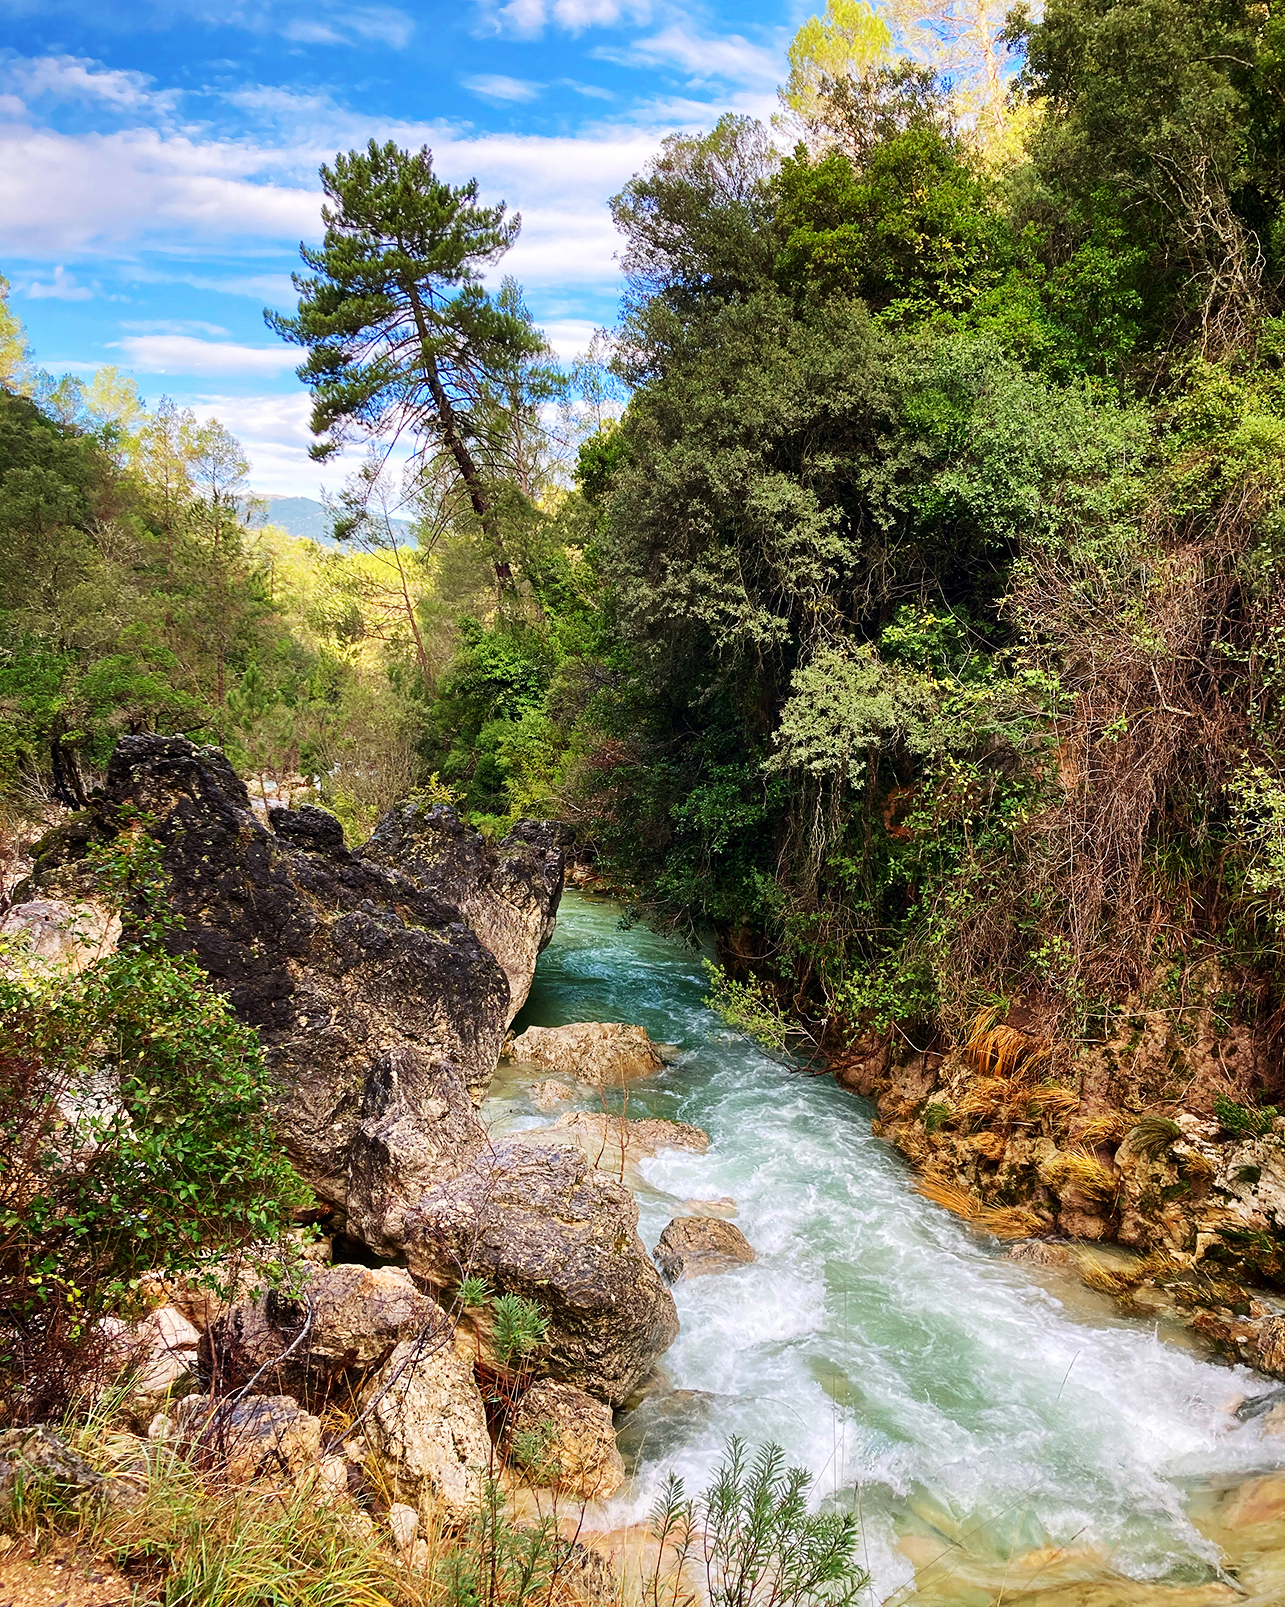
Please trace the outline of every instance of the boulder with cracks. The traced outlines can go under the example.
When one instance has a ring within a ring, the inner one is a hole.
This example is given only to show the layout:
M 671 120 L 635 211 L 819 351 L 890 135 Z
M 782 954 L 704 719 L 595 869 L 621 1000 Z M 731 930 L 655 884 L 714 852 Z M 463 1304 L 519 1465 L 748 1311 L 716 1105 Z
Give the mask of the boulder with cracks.
M 406 1259 L 413 1275 L 436 1289 L 454 1290 L 466 1274 L 478 1274 L 494 1287 L 536 1301 L 548 1321 L 547 1342 L 539 1355 L 539 1371 L 613 1405 L 622 1403 L 676 1336 L 679 1322 L 673 1301 L 637 1234 L 638 1208 L 629 1190 L 601 1173 L 577 1149 L 528 1146 L 516 1141 L 479 1154 L 466 1172 L 429 1190 L 406 1216 Z M 500 1368 L 494 1357 L 486 1355 L 487 1334 L 478 1330 L 484 1360 Z

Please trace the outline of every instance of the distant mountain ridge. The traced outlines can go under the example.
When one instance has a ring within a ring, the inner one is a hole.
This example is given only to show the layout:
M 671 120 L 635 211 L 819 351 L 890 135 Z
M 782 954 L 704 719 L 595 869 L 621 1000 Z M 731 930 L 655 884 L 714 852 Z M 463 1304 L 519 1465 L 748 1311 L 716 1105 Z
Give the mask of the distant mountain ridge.
M 267 505 L 266 510 L 256 507 L 247 521 L 252 527 L 273 524 L 293 537 L 307 539 L 329 547 L 339 547 L 332 533 L 332 517 L 322 502 L 308 497 L 253 493 L 254 502 Z M 408 540 L 412 535 L 412 527 L 406 520 L 392 520 L 396 532 Z

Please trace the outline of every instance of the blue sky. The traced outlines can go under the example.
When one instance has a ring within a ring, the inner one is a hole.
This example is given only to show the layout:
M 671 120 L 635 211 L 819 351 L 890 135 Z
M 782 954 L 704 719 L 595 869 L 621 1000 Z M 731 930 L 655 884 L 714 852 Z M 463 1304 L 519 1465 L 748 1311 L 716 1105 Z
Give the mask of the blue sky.
M 486 199 L 503 199 L 524 215 L 523 235 L 502 266 L 521 280 L 534 313 L 564 357 L 584 348 L 595 326 L 613 322 L 619 286 L 607 200 L 673 129 L 709 126 L 727 108 L 769 116 L 791 36 L 815 6 L 793 0 L 708 0 L 444 0 L 399 4 L 287 0 L 0 0 L 0 265 L 43 367 L 82 373 L 108 361 L 135 375 L 149 404 L 163 394 L 221 418 L 248 446 L 256 489 L 316 495 L 323 472 L 306 458 L 308 400 L 291 372 L 299 358 L 263 327 L 262 308 L 293 306 L 289 279 L 300 239 L 319 235 L 317 163 L 372 137 L 433 146 L 438 172 L 456 182 L 477 175 Z

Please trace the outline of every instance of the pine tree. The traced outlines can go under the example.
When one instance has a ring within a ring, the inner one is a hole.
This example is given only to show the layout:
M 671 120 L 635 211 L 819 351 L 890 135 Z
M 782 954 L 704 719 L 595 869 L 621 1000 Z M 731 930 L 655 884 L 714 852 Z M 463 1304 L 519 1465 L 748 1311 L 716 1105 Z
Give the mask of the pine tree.
M 353 151 L 320 170 L 327 199 L 322 215 L 327 229 L 321 249 L 300 248 L 312 276 L 294 276 L 300 300 L 294 318 L 266 312 L 267 321 L 282 337 L 308 348 L 308 358 L 297 372 L 313 393 L 314 457 L 325 457 L 353 435 L 413 436 L 420 453 L 449 453 L 492 552 L 498 578 L 504 573 L 504 553 L 495 495 L 484 453 L 488 421 L 484 402 L 523 359 L 542 353 L 545 345 L 527 319 L 482 290 L 480 273 L 511 246 L 520 228 L 520 216 L 507 217 L 505 205 L 479 206 L 476 180 L 455 187 L 436 177 L 429 148 L 413 153 L 371 141 L 366 151 Z

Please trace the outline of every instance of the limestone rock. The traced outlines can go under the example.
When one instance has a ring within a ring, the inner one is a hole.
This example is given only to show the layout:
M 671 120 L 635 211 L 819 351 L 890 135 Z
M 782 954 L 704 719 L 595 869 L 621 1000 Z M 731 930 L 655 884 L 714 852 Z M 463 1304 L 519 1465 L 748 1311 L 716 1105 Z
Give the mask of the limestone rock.
M 276 1123 L 293 1161 L 324 1200 L 344 1208 L 356 1170 L 355 1221 L 385 1249 L 396 1239 L 396 1222 L 381 1219 L 383 1207 L 418 1189 L 444 1154 L 463 1164 L 475 1135 L 461 1119 L 445 1066 L 477 1102 L 489 1083 L 516 996 L 524 994 L 537 951 L 551 929 L 561 885 L 561 855 L 533 826 L 492 848 L 442 807 L 428 812 L 437 855 L 413 855 L 406 810 L 362 851 L 345 848 L 337 821 L 319 809 L 271 810 L 271 832 L 253 815 L 246 790 L 219 749 L 198 747 L 183 738 L 147 735 L 120 739 L 96 806 L 44 839 L 22 896 L 82 890 L 84 853 L 111 835 L 123 811 L 148 813 L 162 850 L 170 903 L 183 922 L 167 939 L 176 950 L 192 952 L 244 1021 L 258 1029 L 277 1088 Z M 504 968 L 469 921 L 471 910 L 505 954 Z M 382 1194 L 374 1174 L 386 1166 L 392 1180 Z
M 347 1231 L 374 1249 L 391 1251 L 401 1247 L 405 1208 L 435 1182 L 458 1172 L 487 1141 L 487 1133 L 475 1113 L 468 1088 L 449 1061 L 431 1062 L 416 1048 L 404 1046 L 390 1050 L 376 1073 L 369 1115 L 355 1130 L 350 1144 L 346 1209 Z
M 683 1201 L 683 1215 L 714 1216 L 728 1218 L 736 1216 L 738 1212 L 737 1202 L 729 1196 L 718 1196 L 711 1198 L 694 1198 Z
M 478 1157 L 465 1173 L 430 1190 L 406 1217 L 406 1253 L 411 1274 L 439 1289 L 454 1289 L 465 1266 L 498 1289 L 537 1301 L 549 1320 L 548 1346 L 540 1354 L 540 1370 L 613 1405 L 623 1401 L 679 1331 L 676 1309 L 637 1234 L 638 1208 L 629 1190 L 596 1171 L 584 1156 L 567 1147 L 547 1148 L 511 1142 Z
M 550 1110 L 561 1104 L 570 1102 L 575 1096 L 575 1092 L 571 1085 L 555 1079 L 546 1079 L 533 1084 L 530 1090 L 533 1101 L 539 1110 Z
M 121 930 L 119 918 L 91 901 L 72 903 L 58 899 L 38 898 L 11 905 L 0 917 L 0 970 L 11 969 L 49 968 L 76 972 L 115 948 Z
M 139 1323 L 131 1326 L 107 1318 L 102 1327 L 110 1338 L 112 1351 L 122 1366 L 134 1370 L 133 1386 L 128 1408 L 131 1415 L 143 1423 L 150 1421 L 168 1396 L 187 1387 L 194 1381 L 201 1335 L 198 1330 L 176 1306 L 166 1305 L 153 1311 Z
M 661 1272 L 669 1283 L 724 1271 L 756 1260 L 753 1248 L 734 1224 L 717 1217 L 686 1216 L 672 1219 L 661 1235 L 654 1255 Z
M 511 1141 L 534 1145 L 572 1144 L 598 1169 L 614 1175 L 635 1171 L 639 1161 L 668 1149 L 680 1149 L 702 1154 L 708 1150 L 709 1135 L 693 1125 L 655 1118 L 629 1119 L 602 1112 L 575 1111 L 564 1115 L 547 1127 L 524 1130 Z
M 1262 1371 L 1278 1377 L 1285 1377 L 1285 1316 L 1276 1315 L 1264 1318 L 1258 1328 L 1255 1364 Z
M 0 1518 L 9 1515 L 20 1485 L 40 1485 L 50 1489 L 69 1505 L 106 1492 L 107 1480 L 93 1469 L 56 1434 L 41 1424 L 30 1428 L 0 1430 Z
M 347 1264 L 307 1268 L 298 1298 L 286 1298 L 274 1290 L 261 1291 L 253 1300 L 240 1300 L 216 1319 L 203 1346 L 203 1362 L 222 1390 L 240 1388 L 264 1368 L 260 1381 L 264 1390 L 278 1390 L 304 1399 L 321 1401 L 337 1388 L 346 1392 L 360 1384 L 364 1375 L 387 1358 L 400 1341 L 428 1332 L 449 1332 L 449 1320 L 430 1298 L 420 1292 L 404 1269 Z M 308 1316 L 307 1300 L 312 1304 L 312 1324 L 304 1340 L 292 1351 L 290 1347 L 303 1331 Z
M 1073 1261 L 1074 1255 L 1070 1245 L 1051 1242 L 1045 1240 L 1035 1239 L 1013 1245 L 1007 1252 L 1008 1259 L 1047 1266 L 1066 1266 Z
M 663 1056 L 642 1027 L 619 1023 L 576 1023 L 553 1028 L 531 1027 L 513 1040 L 507 1051 L 511 1059 L 535 1065 L 592 1085 L 613 1085 L 654 1074 L 663 1068 Z
M 365 1401 L 374 1403 L 366 1423 L 366 1436 L 396 1499 L 415 1508 L 427 1527 L 437 1521 L 453 1527 L 464 1523 L 478 1507 L 492 1454 L 483 1404 L 471 1371 L 446 1337 L 427 1345 L 408 1340 L 399 1344 L 367 1390 Z
M 383 816 L 362 854 L 412 878 L 444 902 L 456 908 L 504 970 L 511 992 L 504 1026 L 510 1023 L 527 998 L 537 957 L 551 938 L 563 884 L 564 858 L 554 823 L 522 820 L 497 844 L 464 826 L 450 808 L 409 803 Z
M 232 1483 L 246 1483 L 261 1479 L 284 1481 L 314 1467 L 320 1459 L 321 1420 L 305 1411 L 292 1396 L 282 1395 L 253 1395 L 214 1403 L 209 1396 L 190 1396 L 178 1403 L 173 1415 L 188 1442 L 214 1458 L 225 1475 Z
M 606 1500 L 618 1490 L 625 1477 L 624 1463 L 616 1444 L 611 1409 L 575 1387 L 548 1379 L 539 1379 L 524 1392 L 510 1421 L 508 1443 L 510 1457 L 531 1483 L 551 1485 L 585 1501 Z

